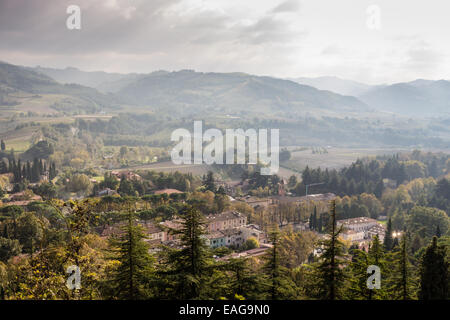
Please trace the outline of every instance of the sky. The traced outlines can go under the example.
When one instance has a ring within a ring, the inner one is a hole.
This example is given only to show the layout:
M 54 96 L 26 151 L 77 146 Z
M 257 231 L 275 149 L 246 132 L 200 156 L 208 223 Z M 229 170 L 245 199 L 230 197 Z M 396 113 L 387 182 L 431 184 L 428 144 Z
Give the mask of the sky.
M 417 79 L 450 79 L 450 20 L 448 16 L 450 5 L 449 0 L 372 0 L 148 0 L 0 0 L 0 60 L 19 65 L 64 68 L 70 66 L 89 71 L 99 70 L 124 73 L 146 73 L 158 70 L 172 70 L 191 69 L 203 72 L 240 72 L 284 78 L 303 77 L 335 76 L 371 84 L 402 82 Z M 81 29 L 67 29 L 66 22 L 70 15 L 66 12 L 68 5 L 77 5 L 81 11 Z

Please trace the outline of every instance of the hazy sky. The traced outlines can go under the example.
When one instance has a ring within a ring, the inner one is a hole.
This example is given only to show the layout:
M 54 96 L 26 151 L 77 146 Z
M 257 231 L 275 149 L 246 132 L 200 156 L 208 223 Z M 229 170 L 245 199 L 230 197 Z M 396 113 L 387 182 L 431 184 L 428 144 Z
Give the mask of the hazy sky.
M 284 77 L 317 76 L 331 75 L 371 83 L 409 81 L 417 78 L 438 79 L 450 79 L 450 2 L 446 0 L 373 0 L 200 0 L 51 0 L 0 0 L 0 60 L 12 63 L 33 66 L 63 67 L 72 66 L 85 70 L 101 70 L 113 72 L 149 72 L 162 69 L 168 70 L 193 69 L 200 71 L 232 72 L 238 71 L 261 75 Z M 81 30 L 70 30 L 66 28 L 67 6 L 72 4 L 81 7 Z M 367 22 L 373 11 L 367 12 L 370 5 L 376 5 L 380 10 L 380 29 L 369 28 Z

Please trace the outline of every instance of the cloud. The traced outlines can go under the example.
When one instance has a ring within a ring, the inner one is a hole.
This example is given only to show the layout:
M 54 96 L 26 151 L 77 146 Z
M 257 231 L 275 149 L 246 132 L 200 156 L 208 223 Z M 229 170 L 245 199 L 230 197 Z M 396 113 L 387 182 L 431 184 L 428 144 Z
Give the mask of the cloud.
M 283 2 L 270 11 L 273 13 L 278 13 L 295 12 L 299 11 L 300 7 L 300 2 L 297 0 L 288 0 Z
M 342 49 L 337 45 L 335 44 L 331 44 L 333 45 L 329 45 L 324 48 L 323 49 L 321 52 L 322 55 L 337 55 L 342 53 Z

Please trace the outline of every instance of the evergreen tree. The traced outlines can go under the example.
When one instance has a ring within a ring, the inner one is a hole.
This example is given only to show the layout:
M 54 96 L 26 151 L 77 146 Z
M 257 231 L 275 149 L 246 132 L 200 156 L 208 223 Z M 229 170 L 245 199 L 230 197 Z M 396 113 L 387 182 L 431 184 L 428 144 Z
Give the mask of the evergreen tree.
M 280 242 L 280 233 L 276 224 L 274 228 L 269 234 L 270 243 L 272 244 L 272 248 L 269 249 L 267 254 L 264 257 L 265 263 L 263 267 L 263 271 L 267 279 L 267 285 L 270 300 L 291 299 L 296 297 L 296 291 L 295 284 L 289 277 L 287 268 L 281 265 L 279 248 Z
M 406 232 L 404 232 L 398 247 L 394 247 L 394 252 L 392 253 L 391 270 L 392 270 L 390 282 L 390 290 L 391 296 L 395 299 L 408 300 L 413 299 L 415 290 L 414 289 L 413 274 L 412 267 L 410 261 L 409 251 L 408 244 L 408 237 Z
M 442 299 L 442 300 L 450 298 L 449 293 L 449 263 L 446 259 L 446 246 L 437 246 L 437 237 L 433 237 L 432 243 L 427 248 L 421 259 L 420 270 L 420 280 L 419 299 L 423 300 Z
M 122 177 L 118 190 L 119 194 L 124 195 L 134 196 L 135 194 L 134 186 L 133 186 L 132 182 L 127 179 L 125 178 L 127 177 Z
M 8 172 L 8 168 L 6 163 L 2 160 L 0 160 L 0 174 L 6 173 Z
M 230 259 L 226 264 L 226 270 L 232 274 L 231 279 L 228 279 L 229 283 L 228 287 L 230 292 L 229 294 L 230 298 L 234 298 L 236 294 L 250 300 L 260 299 L 260 298 L 264 292 L 264 282 L 260 274 L 253 271 L 250 267 L 249 259 L 241 258 L 236 259 Z
M 205 187 L 205 189 L 214 192 L 216 192 L 216 187 L 214 179 L 214 176 L 212 171 L 208 171 L 208 172 L 206 176 L 203 180 L 203 184 Z
M 183 249 L 170 252 L 167 258 L 167 269 L 161 271 L 161 275 L 167 282 L 168 290 L 166 290 L 169 295 L 166 297 L 174 299 L 194 299 L 207 296 L 207 283 L 212 270 L 212 255 L 205 241 L 206 230 L 205 229 L 205 221 L 200 211 L 191 206 L 185 209 L 182 227 L 177 233 L 181 235 L 181 244 Z
M 322 214 L 319 214 L 319 216 L 317 220 L 317 230 L 320 234 L 322 232 L 323 226 L 323 219 Z
M 50 165 L 49 172 L 49 180 L 51 181 L 57 176 L 56 167 L 55 163 L 51 163 Z
M 316 232 L 317 230 L 317 210 L 315 205 L 313 213 L 313 228 Z
M 384 239 L 384 246 L 386 251 L 390 251 L 393 247 L 392 228 L 392 220 L 390 217 L 387 224 L 387 227 Z
M 369 265 L 368 256 L 366 252 L 362 250 L 356 249 L 352 249 L 352 261 L 350 266 L 351 274 L 352 275 L 349 280 L 348 298 L 353 300 L 370 299 L 370 295 L 372 290 L 369 290 L 366 283 L 367 279 L 367 269 Z
M 342 228 L 337 229 L 336 224 L 336 205 L 334 200 L 331 205 L 331 219 L 329 227 L 328 238 L 320 242 L 322 246 L 323 250 L 318 262 L 314 267 L 315 286 L 317 287 L 317 296 L 316 298 L 328 300 L 344 299 L 344 285 L 346 278 L 343 268 L 344 264 L 344 245 L 339 239 Z
M 439 225 L 437 225 L 436 232 L 436 237 L 439 238 L 441 237 L 441 231 Z
M 387 269 L 387 264 L 384 247 L 379 240 L 378 235 L 376 235 L 373 240 L 369 248 L 368 257 L 369 265 L 374 265 L 380 267 L 381 277 L 381 288 L 379 289 L 370 290 L 369 295 L 369 299 L 382 299 L 386 298 L 386 290 L 384 283 L 387 277 L 388 270 Z
M 376 185 L 375 188 L 374 193 L 376 197 L 380 199 L 382 195 L 384 188 L 384 184 L 382 179 L 380 179 Z
M 1 151 L 5 151 L 6 147 L 6 145 L 4 141 L 5 140 L 1 140 Z
M 114 297 L 121 299 L 135 300 L 140 299 L 146 299 L 150 297 L 150 292 L 149 284 L 150 278 L 153 272 L 153 259 L 149 252 L 148 244 L 144 240 L 146 237 L 142 227 L 136 224 L 134 215 L 131 211 L 128 215 L 128 221 L 126 225 L 122 227 L 122 233 L 118 239 L 111 239 L 112 245 L 117 248 L 115 251 L 117 256 L 116 257 L 120 264 L 112 279 L 112 286 L 114 289 Z

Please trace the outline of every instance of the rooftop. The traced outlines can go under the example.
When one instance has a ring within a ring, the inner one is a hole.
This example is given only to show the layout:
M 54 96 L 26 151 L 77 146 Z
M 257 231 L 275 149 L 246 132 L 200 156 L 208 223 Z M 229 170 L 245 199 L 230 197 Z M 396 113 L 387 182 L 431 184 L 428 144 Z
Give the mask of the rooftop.
M 216 214 L 214 214 L 206 216 L 207 221 L 209 222 L 224 221 L 232 219 L 236 219 L 244 216 L 240 213 L 236 211 L 227 211 L 222 213 Z
M 337 221 L 337 224 L 350 225 L 354 224 L 371 223 L 376 223 L 378 222 L 374 219 L 366 217 L 358 217 L 356 218 L 352 218 L 348 219 L 340 220 Z

